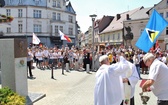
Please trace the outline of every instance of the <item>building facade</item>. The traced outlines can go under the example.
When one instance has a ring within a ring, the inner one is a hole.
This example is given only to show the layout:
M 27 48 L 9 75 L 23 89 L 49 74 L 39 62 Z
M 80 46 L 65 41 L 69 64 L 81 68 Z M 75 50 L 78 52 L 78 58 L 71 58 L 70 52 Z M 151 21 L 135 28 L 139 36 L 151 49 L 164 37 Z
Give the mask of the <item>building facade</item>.
M 137 8 L 133 10 L 128 11 L 120 14 L 116 14 L 116 15 L 112 21 L 107 28 L 106 28 L 99 34 L 100 36 L 100 42 L 105 43 L 103 44 L 108 45 L 108 47 L 118 47 L 124 44 L 125 44 L 124 41 L 124 27 L 123 22 L 124 20 L 128 20 L 131 15 L 136 12 L 140 10 L 143 7 L 138 7 L 140 8 Z
M 95 38 L 94 43 L 95 41 L 95 48 L 97 51 L 101 51 L 100 50 L 105 48 L 105 44 L 100 42 L 100 37 L 99 33 L 100 33 L 110 24 L 114 17 L 112 16 L 104 16 L 100 19 L 98 19 L 95 21 L 94 32 Z
M 168 0 L 162 0 L 157 4 L 156 4 L 152 7 L 148 8 L 144 8 L 130 16 L 130 20 L 128 20 L 124 21 L 124 27 L 126 27 L 130 26 L 132 30 L 132 32 L 134 35 L 134 39 L 132 41 L 132 46 L 136 49 L 138 49 L 135 45 L 142 32 L 143 32 L 149 19 L 153 9 L 155 9 L 164 19 L 168 20 Z M 168 27 L 166 27 L 158 38 L 157 40 L 158 40 L 159 45 L 162 50 L 168 50 Z M 124 28 L 124 33 L 126 33 L 126 31 Z
M 143 8 L 131 15 L 128 20 L 123 21 L 124 33 L 125 36 L 127 33 L 126 28 L 129 27 L 130 27 L 131 31 L 133 34 L 133 40 L 131 42 L 132 47 L 137 50 L 138 49 L 135 45 L 135 44 L 139 38 L 143 31 L 146 26 L 147 23 L 149 19 L 149 15 L 145 12 L 150 11 L 148 10 L 152 7 L 148 8 Z M 142 15 L 139 15 L 140 14 Z
M 154 5 L 147 13 L 150 15 L 151 15 L 153 9 L 155 9 L 159 14 L 160 12 L 160 14 L 164 19 L 168 21 L 168 0 L 161 0 L 159 3 Z M 160 47 L 162 48 L 160 49 L 167 50 L 168 50 L 168 27 L 166 27 L 158 38 L 158 42 Z
M 2 8 L 0 8 L 1 14 L 4 14 L 8 16 L 13 16 L 14 20 L 7 26 L 2 27 L 0 30 L 4 33 L 2 37 L 26 37 L 29 44 L 30 43 L 32 42 L 32 33 L 34 32 L 43 44 L 49 47 L 56 45 L 60 46 L 63 45 L 67 44 L 70 46 L 74 45 L 75 41 L 75 36 L 77 35 L 76 18 L 76 13 L 73 8 L 71 4 L 71 2 L 66 2 L 66 0 L 5 0 L 6 6 Z M 59 34 L 59 30 L 71 38 L 72 42 L 73 43 L 69 43 L 65 41 L 61 41 L 60 38 Z

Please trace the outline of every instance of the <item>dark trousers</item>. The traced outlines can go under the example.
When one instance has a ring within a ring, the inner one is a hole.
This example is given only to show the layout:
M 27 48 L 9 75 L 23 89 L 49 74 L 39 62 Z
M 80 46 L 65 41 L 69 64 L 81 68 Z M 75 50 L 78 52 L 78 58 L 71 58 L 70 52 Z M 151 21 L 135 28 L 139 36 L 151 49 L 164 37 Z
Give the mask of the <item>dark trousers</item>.
M 32 77 L 33 76 L 32 73 L 31 65 L 31 61 L 27 61 L 27 65 L 29 72 L 29 76 Z
M 133 96 L 130 100 L 130 105 L 134 105 L 134 98 Z M 123 101 L 122 103 L 119 105 L 123 105 Z
M 168 100 L 158 100 L 157 103 L 157 105 L 168 105 Z
M 64 74 L 65 65 L 66 65 L 63 61 L 62 63 L 62 74 Z

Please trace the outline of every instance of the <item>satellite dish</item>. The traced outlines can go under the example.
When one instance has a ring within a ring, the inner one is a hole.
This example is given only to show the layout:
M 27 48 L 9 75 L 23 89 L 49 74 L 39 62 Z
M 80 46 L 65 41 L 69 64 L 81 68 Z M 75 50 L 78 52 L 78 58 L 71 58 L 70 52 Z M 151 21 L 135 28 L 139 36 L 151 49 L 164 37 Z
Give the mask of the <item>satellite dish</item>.
M 4 0 L 0 0 L 0 7 L 4 7 L 5 5 L 5 1 Z

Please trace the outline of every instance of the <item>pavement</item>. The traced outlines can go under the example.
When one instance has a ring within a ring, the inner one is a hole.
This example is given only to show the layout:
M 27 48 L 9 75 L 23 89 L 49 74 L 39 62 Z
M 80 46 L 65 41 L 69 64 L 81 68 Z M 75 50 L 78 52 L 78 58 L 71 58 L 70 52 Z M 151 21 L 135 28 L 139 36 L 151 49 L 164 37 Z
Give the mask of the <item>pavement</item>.
M 84 72 L 74 71 L 66 72 L 66 70 L 64 75 L 62 75 L 61 69 L 54 70 L 54 79 L 51 78 L 51 70 L 40 70 L 36 68 L 32 70 L 34 77 L 37 77 L 33 79 L 28 78 L 28 92 L 33 93 L 41 93 L 47 95 L 34 103 L 33 105 L 94 105 L 94 94 L 95 76 L 96 72 L 92 72 L 88 73 Z M 135 97 L 134 95 L 135 101 L 135 105 L 143 105 L 140 97 L 139 93 L 141 93 L 141 89 L 139 86 L 141 81 L 140 79 L 136 86 L 135 93 Z M 150 93 L 149 91 L 148 96 L 150 96 L 150 100 L 148 101 L 148 105 L 157 105 L 156 102 L 157 98 L 156 98 L 151 91 Z M 146 79 L 148 75 L 142 75 L 141 74 L 142 78 Z

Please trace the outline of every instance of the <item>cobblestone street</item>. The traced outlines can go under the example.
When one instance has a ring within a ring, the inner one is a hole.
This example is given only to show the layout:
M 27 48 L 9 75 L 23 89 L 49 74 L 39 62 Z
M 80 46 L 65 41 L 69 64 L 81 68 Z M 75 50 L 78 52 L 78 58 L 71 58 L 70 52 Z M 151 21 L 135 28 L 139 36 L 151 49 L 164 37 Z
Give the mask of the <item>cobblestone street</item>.
M 41 93 L 46 94 L 46 97 L 43 98 L 34 103 L 34 105 L 93 105 L 94 101 L 94 92 L 95 76 L 95 72 L 92 72 L 89 74 L 85 72 L 72 71 L 70 72 L 65 72 L 65 76 L 61 74 L 61 69 L 55 70 L 54 71 L 54 78 L 56 79 L 51 79 L 51 71 L 49 70 L 44 70 L 34 69 L 33 71 L 33 75 L 37 78 L 35 79 L 28 79 L 28 86 L 29 92 L 34 93 Z M 139 94 L 141 91 L 141 89 L 139 87 L 140 81 L 139 81 L 136 87 L 135 100 L 136 105 L 142 105 L 142 104 Z M 150 99 L 148 103 L 148 105 L 156 105 L 156 97 L 151 93 L 149 93 Z M 143 78 L 147 78 L 147 75 L 142 75 Z

